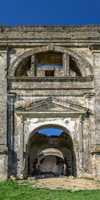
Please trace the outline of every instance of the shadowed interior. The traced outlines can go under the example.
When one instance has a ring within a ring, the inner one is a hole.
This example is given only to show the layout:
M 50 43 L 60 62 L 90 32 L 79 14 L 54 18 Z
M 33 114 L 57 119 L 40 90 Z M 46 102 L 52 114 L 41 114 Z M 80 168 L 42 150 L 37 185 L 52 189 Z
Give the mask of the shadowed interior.
M 52 177 L 57 176 L 55 177 L 64 176 L 71 176 L 71 175 L 75 176 L 76 174 L 76 169 L 75 154 L 74 152 L 72 140 L 70 136 L 61 129 L 52 127 L 48 127 L 50 128 L 42 128 L 31 133 L 31 138 L 30 136 L 29 142 L 27 146 L 27 152 L 26 167 L 25 171 L 27 176 L 32 176 L 41 177 L 39 176 L 48 177 Z

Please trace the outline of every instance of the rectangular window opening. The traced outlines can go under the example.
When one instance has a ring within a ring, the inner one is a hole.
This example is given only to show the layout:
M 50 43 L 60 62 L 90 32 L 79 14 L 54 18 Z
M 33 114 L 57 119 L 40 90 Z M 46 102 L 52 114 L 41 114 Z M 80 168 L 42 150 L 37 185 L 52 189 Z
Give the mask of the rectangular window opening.
M 54 70 L 46 70 L 45 72 L 45 76 L 54 76 Z

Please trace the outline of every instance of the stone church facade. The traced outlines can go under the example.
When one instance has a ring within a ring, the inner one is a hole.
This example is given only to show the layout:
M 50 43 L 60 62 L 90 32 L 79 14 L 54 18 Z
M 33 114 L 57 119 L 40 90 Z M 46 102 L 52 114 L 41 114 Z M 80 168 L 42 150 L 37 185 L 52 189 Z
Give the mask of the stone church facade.
M 100 177 L 100 26 L 41 26 L 27 27 L 23 26 L 21 27 L 0 27 L 0 178 L 3 179 L 12 176 L 19 178 L 27 178 L 29 175 L 29 166 L 40 154 L 49 156 L 49 161 L 45 160 L 46 165 L 49 169 L 55 163 L 55 157 L 50 161 L 51 155 L 59 157 L 61 159 L 66 159 L 66 165 L 70 170 L 70 175 L 79 177 L 82 176 Z M 35 149 L 35 141 L 32 148 L 30 145 L 34 139 L 34 134 L 43 127 L 46 128 L 50 127 L 62 129 L 64 135 L 62 140 L 63 142 L 61 146 L 57 139 L 49 140 L 49 145 L 45 143 L 46 139 L 45 138 L 43 146 L 39 145 Z M 64 175 L 68 175 L 67 168 Z M 31 154 L 31 161 L 29 164 L 29 158 Z M 43 164 L 40 169 L 44 169 Z

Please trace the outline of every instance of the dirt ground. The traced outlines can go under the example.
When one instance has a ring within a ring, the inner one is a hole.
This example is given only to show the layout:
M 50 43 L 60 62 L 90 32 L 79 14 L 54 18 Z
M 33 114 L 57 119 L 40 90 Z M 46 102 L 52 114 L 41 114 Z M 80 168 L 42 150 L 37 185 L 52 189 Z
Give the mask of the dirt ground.
M 100 189 L 100 180 L 94 180 L 82 178 L 64 177 L 60 177 L 62 178 L 53 178 L 37 179 L 29 180 L 29 181 L 32 185 L 33 187 L 40 188 L 58 189 L 64 189 L 71 190 L 69 189 L 79 190 L 83 190 L 83 189 L 87 190 Z

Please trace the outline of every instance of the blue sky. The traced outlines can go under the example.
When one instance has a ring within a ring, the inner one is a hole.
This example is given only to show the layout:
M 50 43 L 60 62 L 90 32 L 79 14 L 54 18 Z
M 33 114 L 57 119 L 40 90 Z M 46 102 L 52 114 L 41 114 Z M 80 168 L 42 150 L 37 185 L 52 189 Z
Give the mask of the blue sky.
M 70 25 L 83 24 L 100 24 L 100 0 L 0 0 L 0 24 L 9 25 L 18 25 L 22 24 L 29 25 L 35 25 L 33 24 L 40 25 L 47 25 L 45 24 L 52 25 L 67 25 L 72 24 Z
M 54 128 L 50 127 L 52 128 L 41 128 L 39 131 L 39 133 L 44 134 L 48 136 L 52 135 L 53 136 L 58 136 L 64 131 L 62 129 L 58 128 Z

